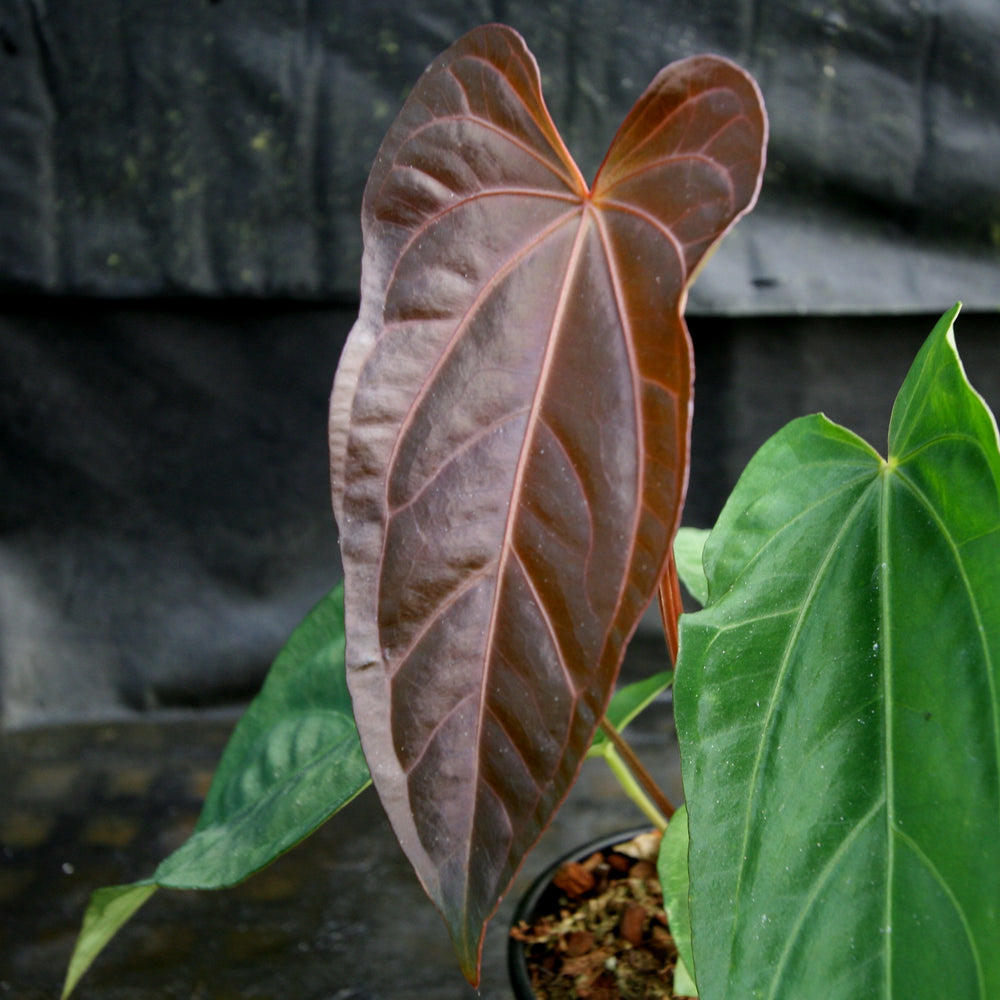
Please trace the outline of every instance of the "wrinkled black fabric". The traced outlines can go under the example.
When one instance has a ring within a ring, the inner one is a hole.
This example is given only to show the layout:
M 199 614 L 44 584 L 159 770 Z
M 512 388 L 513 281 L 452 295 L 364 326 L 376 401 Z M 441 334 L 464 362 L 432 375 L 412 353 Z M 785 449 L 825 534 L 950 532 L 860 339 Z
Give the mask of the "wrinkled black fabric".
M 1000 300 L 995 278 L 1000 249 L 1000 6 L 987 0 L 943 0 L 931 3 L 704 0 L 580 0 L 556 5 L 500 0 L 432 0 L 420 4 L 327 0 L 292 3 L 273 0 L 4 0 L 0 20 L 0 285 L 65 293 L 287 296 L 355 300 L 359 281 L 359 206 L 368 166 L 407 89 L 433 57 L 475 24 L 502 19 L 522 31 L 539 61 L 551 111 L 588 176 L 595 170 L 619 121 L 661 64 L 701 50 L 730 55 L 756 74 L 773 121 L 770 163 L 759 208 L 721 249 L 691 294 L 693 312 L 742 313 L 938 310 L 961 298 L 970 307 L 993 308 Z
M 342 577 L 328 489 L 326 411 L 332 373 L 352 315 L 345 311 L 255 304 L 188 307 L 93 302 L 54 303 L 30 300 L 4 306 L 0 322 L 0 726 L 239 703 L 253 694 L 269 663 L 302 615 Z

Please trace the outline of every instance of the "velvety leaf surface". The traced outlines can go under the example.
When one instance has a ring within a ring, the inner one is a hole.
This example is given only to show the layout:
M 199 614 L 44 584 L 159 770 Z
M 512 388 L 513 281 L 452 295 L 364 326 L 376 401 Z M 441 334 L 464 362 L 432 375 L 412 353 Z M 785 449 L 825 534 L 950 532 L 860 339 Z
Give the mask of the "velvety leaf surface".
M 704 610 L 683 620 L 674 698 L 690 825 L 691 910 L 697 978 L 703 1000 L 734 997 L 913 998 L 946 995 L 983 1000 L 1000 996 L 1000 492 L 1000 457 L 995 420 L 965 379 L 950 330 L 957 308 L 944 317 L 919 355 L 894 406 L 887 461 L 849 432 L 818 416 L 795 421 L 766 443 L 747 468 L 705 547 L 710 600 Z
M 365 191 L 362 307 L 340 363 L 331 404 L 331 472 L 347 582 L 348 675 L 367 760 L 400 842 L 448 925 L 464 970 L 475 981 L 484 923 L 574 778 L 612 690 L 623 647 L 658 584 L 686 486 L 691 384 L 690 345 L 681 315 L 685 289 L 703 255 L 757 196 L 766 128 L 757 87 L 740 69 L 718 58 L 694 58 L 662 71 L 626 119 L 590 192 L 545 111 L 535 62 L 515 31 L 490 25 L 469 34 L 436 60 L 420 79 L 382 145 Z
M 97 890 L 90 903 L 68 973 L 65 997 L 102 948 L 158 887 L 212 889 L 230 886 L 258 871 L 312 832 L 371 783 L 354 722 L 345 678 L 344 659 L 343 587 L 339 585 L 303 619 L 273 663 L 260 693 L 246 710 L 227 744 L 193 835 L 158 866 L 150 878 L 134 884 Z

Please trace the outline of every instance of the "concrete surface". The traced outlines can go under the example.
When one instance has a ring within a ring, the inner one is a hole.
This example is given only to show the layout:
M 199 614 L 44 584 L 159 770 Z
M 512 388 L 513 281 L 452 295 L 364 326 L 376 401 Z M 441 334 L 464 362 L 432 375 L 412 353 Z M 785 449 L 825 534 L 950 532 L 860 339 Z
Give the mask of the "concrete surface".
M 575 844 L 642 822 L 601 761 L 587 761 L 576 786 L 520 874 L 487 933 L 480 993 L 467 986 L 452 956 L 445 930 L 400 852 L 373 792 L 364 793 L 310 838 L 265 870 L 234 889 L 215 892 L 158 891 L 110 944 L 78 987 L 77 1000 L 469 1000 L 511 1000 L 505 964 L 506 930 L 516 900 L 540 870 Z M 0 999 L 55 1000 L 87 902 L 94 889 L 144 878 L 191 830 L 234 717 L 188 716 L 183 718 L 36 728 L 0 736 Z M 678 757 L 669 699 L 656 703 L 629 731 L 635 749 L 675 802 L 681 797 Z M 630 681 L 664 667 L 667 657 L 660 642 L 640 640 L 630 650 L 623 673 Z

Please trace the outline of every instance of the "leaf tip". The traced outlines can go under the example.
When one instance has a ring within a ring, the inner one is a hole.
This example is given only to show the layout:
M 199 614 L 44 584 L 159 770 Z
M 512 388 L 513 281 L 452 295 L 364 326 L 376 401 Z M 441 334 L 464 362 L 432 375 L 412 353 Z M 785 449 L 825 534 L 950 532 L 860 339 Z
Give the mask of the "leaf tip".
M 60 1000 L 66 1000 L 97 957 L 118 931 L 158 888 L 156 884 L 147 881 L 99 889 L 93 893 L 84 916 L 83 924 L 68 967 Z
M 478 989 L 481 976 L 481 957 L 483 940 L 481 936 L 477 945 L 469 943 L 468 947 L 462 950 L 458 955 L 461 971 L 473 989 Z

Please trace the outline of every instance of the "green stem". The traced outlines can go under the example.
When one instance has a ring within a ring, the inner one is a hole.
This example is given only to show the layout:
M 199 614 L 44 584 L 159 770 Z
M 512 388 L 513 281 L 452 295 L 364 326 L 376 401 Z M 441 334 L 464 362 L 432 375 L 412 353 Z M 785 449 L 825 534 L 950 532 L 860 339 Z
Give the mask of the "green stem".
M 667 826 L 667 820 L 654 804 L 616 750 L 613 746 L 609 746 L 602 755 L 625 793 L 643 813 L 658 830 L 663 831 Z
M 667 822 L 674 812 L 674 807 L 613 724 L 605 716 L 600 725 L 611 744 L 603 755 L 626 793 L 653 822 L 661 830 L 666 828 Z

